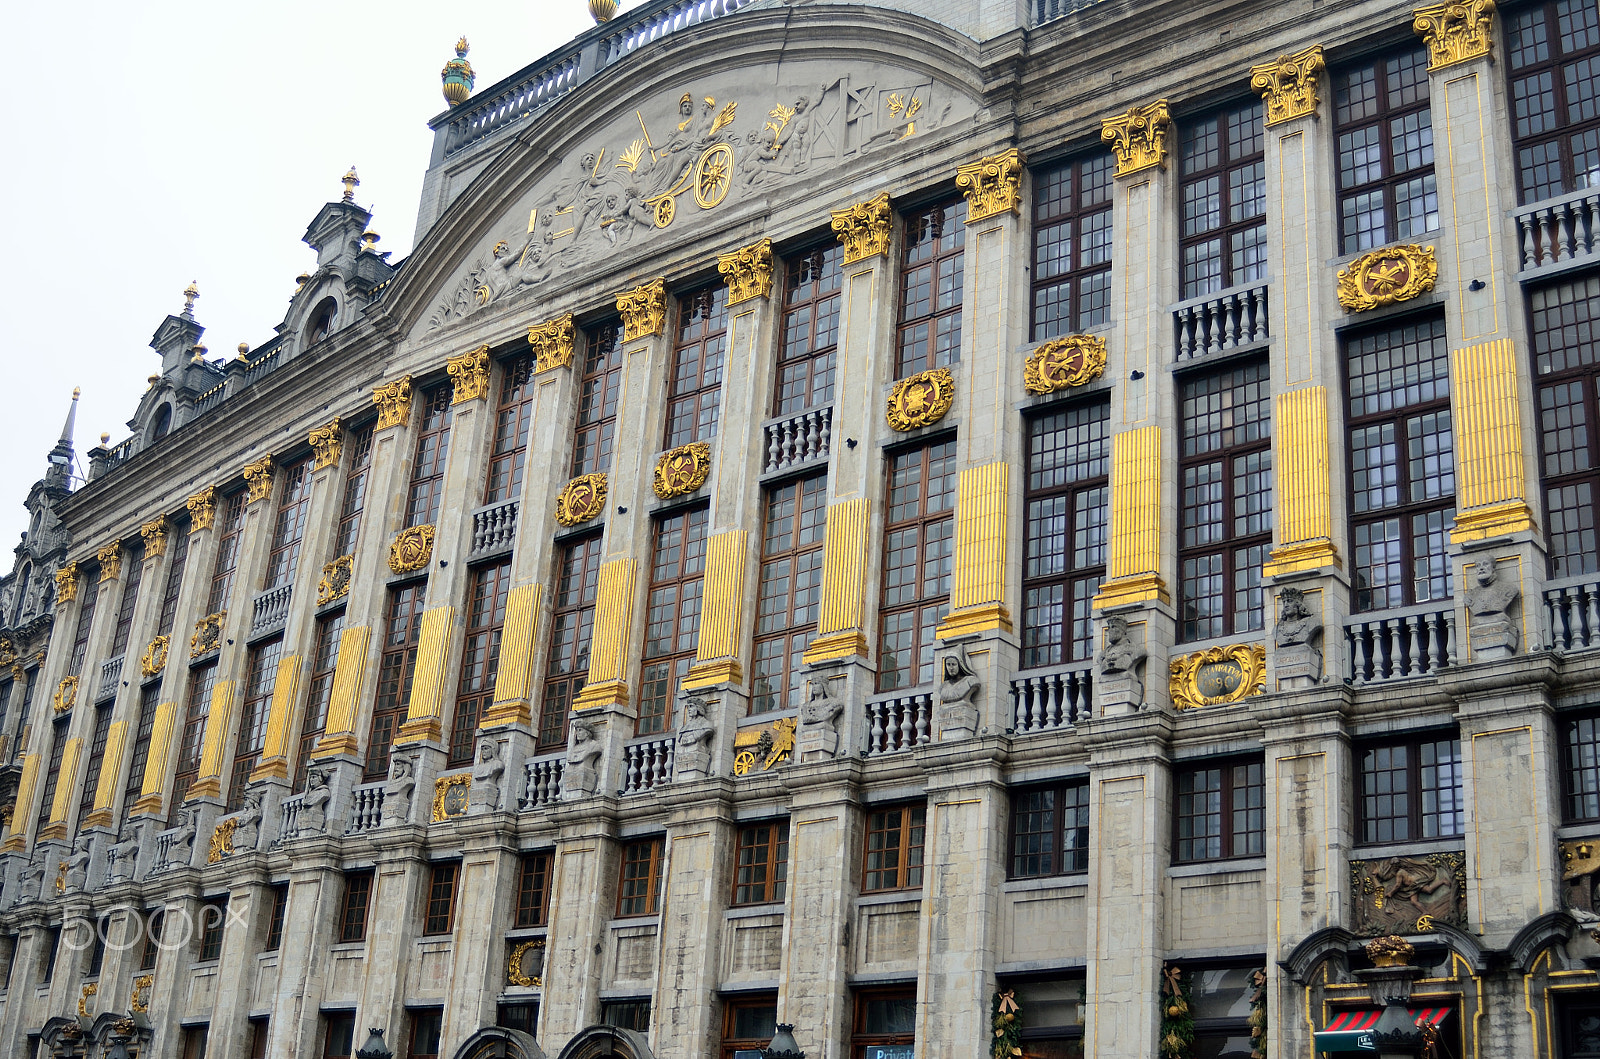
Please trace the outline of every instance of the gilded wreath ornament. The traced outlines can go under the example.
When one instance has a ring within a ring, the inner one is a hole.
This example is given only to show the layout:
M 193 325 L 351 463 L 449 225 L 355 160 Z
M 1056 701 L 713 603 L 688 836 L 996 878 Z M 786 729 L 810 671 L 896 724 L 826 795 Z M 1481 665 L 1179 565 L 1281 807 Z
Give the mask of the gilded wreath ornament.
M 1438 267 L 1434 249 L 1415 244 L 1401 244 L 1373 250 L 1359 257 L 1338 273 L 1337 295 L 1341 306 L 1349 312 L 1361 312 L 1413 299 L 1434 288 L 1438 273 Z
M 392 541 L 387 564 L 393 574 L 413 573 L 424 569 L 430 562 L 436 528 L 431 523 L 407 528 L 399 533 Z
M 413 391 L 412 376 L 406 375 L 387 385 L 375 388 L 372 392 L 372 399 L 379 412 L 376 428 L 381 429 L 404 425 L 408 418 Z
M 314 454 L 314 470 L 337 466 L 340 460 L 342 441 L 340 417 L 336 417 L 327 424 L 311 430 L 308 435 L 308 443 L 312 446 Z
M 703 442 L 696 442 L 669 450 L 659 458 L 654 470 L 654 491 L 657 497 L 664 500 L 691 493 L 703 486 L 708 478 L 710 469 L 710 446 Z
M 1319 103 L 1318 92 L 1319 77 L 1326 67 L 1321 46 L 1317 45 L 1293 54 L 1282 55 L 1271 61 L 1252 67 L 1252 88 L 1262 94 L 1266 105 L 1266 126 L 1272 126 L 1303 116 L 1315 114 Z
M 884 192 L 870 200 L 855 204 L 843 210 L 831 212 L 831 227 L 844 249 L 843 263 L 847 265 L 875 256 L 887 253 L 892 227 L 889 193 Z
M 146 678 L 152 677 L 162 672 L 168 661 L 170 646 L 170 639 L 166 636 L 156 636 L 147 646 L 140 659 L 141 675 Z
M 489 345 L 483 344 L 469 352 L 447 359 L 447 373 L 452 383 L 453 390 L 452 405 L 486 398 L 489 387 Z
M 665 286 L 664 277 L 617 295 L 616 306 L 624 321 L 624 342 L 662 334 L 666 317 Z
M 774 268 L 771 239 L 765 238 L 754 244 L 718 257 L 718 272 L 723 276 L 728 289 L 727 303 L 730 307 L 752 299 L 769 297 L 772 289 Z
M 343 597 L 348 593 L 353 569 L 353 556 L 345 555 L 338 557 L 324 565 L 318 585 L 317 605 L 321 606 Z
M 92 982 L 83 984 L 77 1005 L 79 1014 L 85 1017 L 89 1016 L 88 1006 L 90 998 L 98 995 L 98 982 Z
M 575 330 L 573 314 L 569 313 L 562 316 L 531 327 L 528 331 L 528 340 L 535 359 L 535 374 L 558 368 L 569 367 L 575 357 Z
M 558 522 L 565 526 L 575 526 L 594 519 L 602 513 L 607 494 L 607 476 L 602 471 L 577 477 L 569 481 L 557 497 L 555 514 Z
M 1491 25 L 1495 5 L 1494 0 L 1448 0 L 1444 2 L 1417 9 L 1414 13 L 1413 31 L 1425 39 L 1430 55 L 1429 70 L 1435 70 L 1489 54 L 1492 49 Z
M 1024 364 L 1024 381 L 1026 392 L 1037 395 L 1053 393 L 1083 385 L 1102 376 L 1107 362 L 1107 347 L 1104 339 L 1090 335 L 1069 335 L 1043 344 L 1031 353 Z
M 431 821 L 436 822 L 465 815 L 472 778 L 470 773 L 458 773 L 437 778 L 435 784 L 435 794 L 432 804 Z
M 0 667 L 10 666 L 17 661 L 17 654 L 12 640 L 8 637 L 0 636 Z
M 238 818 L 230 818 L 217 825 L 210 839 L 207 857 L 207 864 L 220 863 L 225 857 L 234 854 L 234 833 L 238 824 Z
M 941 367 L 920 372 L 899 381 L 891 392 L 887 401 L 886 416 L 888 424 L 896 431 L 908 431 L 937 423 L 948 413 L 953 404 L 954 392 L 953 376 L 949 370 Z
M 1020 211 L 1021 154 L 1015 147 L 998 155 L 982 158 L 958 167 L 956 183 L 963 191 L 968 203 L 967 223 L 977 222 L 996 215 Z
M 1261 644 L 1242 644 L 1214 647 L 1172 659 L 1170 663 L 1170 692 L 1174 708 L 1187 709 L 1236 702 L 1248 697 L 1263 693 L 1265 684 L 1265 650 Z
M 75 704 L 79 688 L 79 677 L 75 675 L 70 675 L 65 677 L 59 682 L 58 687 L 53 696 L 52 704 L 54 713 L 64 713 L 72 709 Z
M 201 618 L 196 624 L 190 643 L 191 658 L 196 658 L 219 648 L 222 628 L 226 615 L 226 611 L 220 611 Z
M 507 981 L 509 985 L 527 988 L 542 988 L 542 976 L 527 973 L 524 969 L 524 960 L 529 952 L 544 949 L 546 944 L 545 939 L 534 939 L 517 944 L 511 951 L 508 964 Z
M 147 974 L 134 978 L 130 992 L 129 1001 L 129 1010 L 131 1014 L 140 1014 L 147 1013 L 148 1009 L 149 996 L 154 984 L 154 975 Z

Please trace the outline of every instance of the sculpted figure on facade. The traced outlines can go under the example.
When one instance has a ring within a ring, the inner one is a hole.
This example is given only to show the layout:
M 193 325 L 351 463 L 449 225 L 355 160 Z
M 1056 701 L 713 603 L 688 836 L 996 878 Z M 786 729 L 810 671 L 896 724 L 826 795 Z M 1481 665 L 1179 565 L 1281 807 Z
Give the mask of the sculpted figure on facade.
M 478 745 L 477 755 L 472 768 L 470 788 L 468 794 L 468 813 L 473 815 L 498 811 L 501 806 L 501 782 L 505 772 L 505 764 L 500 754 L 497 742 L 491 739 L 482 739 Z
M 40 899 L 46 868 L 41 864 L 36 864 L 30 861 L 19 873 L 17 885 L 9 906 L 14 907 L 24 902 Z
M 86 889 L 92 853 L 93 836 L 84 836 L 73 849 L 67 860 L 67 867 L 65 877 L 65 891 L 69 893 L 81 893 Z
M 1517 653 L 1520 643 L 1520 633 L 1513 613 L 1520 596 L 1520 589 L 1514 582 L 1500 575 L 1499 565 L 1492 557 L 1484 556 L 1474 562 L 1473 586 L 1469 588 L 1466 595 L 1472 656 L 1476 662 L 1509 657 Z
M 829 695 L 827 678 L 819 676 L 811 679 L 808 699 L 801 707 L 801 723 L 797 745 L 801 762 L 831 758 L 836 755 L 839 741 L 837 722 L 845 707 L 844 701 Z
M 935 720 L 941 741 L 973 737 L 977 733 L 980 714 L 978 701 L 981 685 L 966 659 L 964 649 L 944 656 L 941 664 L 942 672 L 938 694 L 939 704 Z
M 397 754 L 392 757 L 390 773 L 384 788 L 384 798 L 381 816 L 381 827 L 409 824 L 416 785 L 415 764 L 411 756 Z
M 1125 618 L 1114 615 L 1105 619 L 1104 631 L 1105 643 L 1096 662 L 1096 699 L 1107 706 L 1119 705 L 1134 709 L 1141 707 L 1145 701 L 1143 671 L 1147 656 L 1145 649 L 1133 642 L 1131 631 Z
M 707 717 L 708 703 L 700 696 L 689 696 L 685 702 L 685 720 L 678 734 L 675 762 L 675 778 L 689 779 L 712 775 L 711 755 L 716 729 Z
M 1302 589 L 1287 587 L 1279 592 L 1279 619 L 1274 630 L 1275 660 L 1275 676 L 1280 687 L 1286 689 L 1308 687 L 1321 682 L 1324 674 L 1324 660 L 1321 644 L 1324 625 L 1312 614 Z
M 116 842 L 107 849 L 107 883 L 113 883 L 137 879 L 138 855 L 142 842 L 143 824 L 131 823 L 123 828 Z
M 570 725 L 570 743 L 566 757 L 566 767 L 562 784 L 562 799 L 567 800 L 591 796 L 597 793 L 599 784 L 599 763 L 603 750 L 594 723 L 584 718 L 574 718 Z
M 180 810 L 179 823 L 167 849 L 163 869 L 171 869 L 190 866 L 193 858 L 193 847 L 197 832 L 197 827 L 194 810 Z
M 296 831 L 297 835 L 324 834 L 327 829 L 327 814 L 332 795 L 331 788 L 331 770 L 325 767 L 308 770 L 307 785 L 298 819 Z
M 264 792 L 258 788 L 250 790 L 246 794 L 243 807 L 235 818 L 236 823 L 233 835 L 233 847 L 235 852 L 249 852 L 257 849 L 260 841 L 260 830 L 264 815 L 263 810 Z
M 1465 861 L 1462 853 L 1436 853 L 1413 857 L 1393 857 L 1372 861 L 1351 861 L 1351 872 L 1354 895 L 1354 931 L 1363 936 L 1424 933 L 1440 924 L 1467 928 L 1466 905 Z

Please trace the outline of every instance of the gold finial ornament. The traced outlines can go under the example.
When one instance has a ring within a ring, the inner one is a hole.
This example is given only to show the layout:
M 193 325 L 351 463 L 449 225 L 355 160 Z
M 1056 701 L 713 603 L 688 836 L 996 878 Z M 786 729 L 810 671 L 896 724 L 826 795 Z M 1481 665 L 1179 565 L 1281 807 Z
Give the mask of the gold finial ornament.
M 104 447 L 109 445 L 110 436 L 109 432 L 103 432 L 100 436 L 101 445 Z
M 368 227 L 361 235 L 362 244 L 361 251 L 369 253 L 377 254 L 376 244 L 381 238 L 380 234 Z
M 659 459 L 655 468 L 653 488 L 656 496 L 664 500 L 694 492 L 706 483 L 710 468 L 710 446 L 703 442 L 696 442 L 669 450 Z
M 1156 167 L 1164 167 L 1168 135 L 1172 129 L 1168 100 L 1161 99 L 1145 106 L 1131 108 L 1125 114 L 1103 121 L 1102 140 L 1111 146 L 1116 159 L 1116 175 L 1120 177 Z
M 666 312 L 664 277 L 618 295 L 616 301 L 617 308 L 624 321 L 624 342 L 662 334 L 664 329 Z
M 1318 84 L 1325 65 L 1322 47 L 1317 45 L 1289 55 L 1282 55 L 1271 61 L 1251 67 L 1252 88 L 1263 94 L 1266 106 L 1265 125 L 1271 126 L 1307 115 L 1315 115 L 1318 105 Z
M 489 346 L 484 344 L 471 351 L 447 359 L 447 373 L 452 382 L 453 392 L 452 405 L 485 398 L 489 388 Z
M 184 316 L 192 316 L 195 300 L 200 296 L 196 281 L 193 281 L 184 289 L 183 294 L 185 301 L 185 306 L 183 312 Z
M 293 294 L 299 294 L 310 281 L 311 277 L 309 273 L 302 272 L 295 277 L 296 286 Z
M 250 347 L 248 343 L 242 341 L 237 345 L 236 355 L 236 359 L 248 366 Z
M 719 255 L 718 270 L 725 280 L 728 288 L 727 305 L 731 307 L 748 300 L 770 296 L 773 282 L 773 260 L 771 239 L 763 239 L 756 243 L 725 255 Z
M 344 187 L 342 202 L 354 203 L 354 189 L 361 184 L 354 165 L 340 179 Z
M 921 372 L 899 381 L 887 399 L 886 421 L 894 430 L 903 432 L 931 425 L 942 420 L 952 407 L 954 392 L 953 376 L 949 369 L 941 367 Z
M 1361 312 L 1413 299 L 1433 289 L 1439 271 L 1434 249 L 1416 244 L 1402 244 L 1377 249 L 1364 254 L 1338 273 L 1337 294 L 1341 306 L 1349 312 Z
M 535 357 L 535 374 L 558 368 L 568 367 L 572 363 L 575 352 L 575 330 L 573 314 L 569 313 L 563 316 L 529 328 L 528 340 Z
M 967 223 L 971 224 L 996 215 L 1020 211 L 1020 180 L 1022 169 L 1020 152 L 1015 147 L 998 155 L 979 159 L 958 167 L 956 182 L 966 196 L 968 203 Z
M 458 39 L 455 48 L 456 58 L 449 60 L 441 71 L 442 91 L 447 103 L 453 107 L 465 101 L 470 95 L 475 83 L 475 74 L 466 56 L 469 50 L 469 43 L 464 35 Z
M 1429 70 L 1436 70 L 1490 54 L 1492 50 L 1491 24 L 1495 6 L 1494 0 L 1448 0 L 1417 9 L 1414 13 L 1413 31 L 1425 39 L 1430 55 Z
M 870 200 L 855 204 L 844 210 L 831 212 L 831 227 L 844 249 L 844 264 L 850 264 L 874 256 L 887 253 L 892 228 L 889 193 L 885 192 Z
M 617 0 L 588 0 L 588 9 L 596 24 L 601 24 L 607 22 L 614 17 L 618 9 Z

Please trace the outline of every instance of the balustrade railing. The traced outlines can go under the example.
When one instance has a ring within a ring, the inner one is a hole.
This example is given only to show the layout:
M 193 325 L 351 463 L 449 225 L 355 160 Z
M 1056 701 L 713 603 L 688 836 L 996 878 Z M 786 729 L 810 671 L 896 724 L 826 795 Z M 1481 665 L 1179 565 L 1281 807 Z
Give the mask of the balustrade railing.
M 1013 705 L 1012 726 L 1015 733 L 1024 734 L 1070 727 L 1092 716 L 1092 662 L 1080 662 L 1045 670 L 1021 673 L 1012 679 L 1010 687 Z
M 1600 646 L 1600 581 L 1592 575 L 1577 579 L 1568 579 L 1546 586 L 1543 596 L 1549 647 L 1562 651 L 1582 650 Z
M 150 869 L 152 873 L 164 871 L 169 867 L 177 867 L 169 864 L 169 860 L 173 846 L 183 828 L 172 828 L 161 832 L 155 836 L 155 850 Z
M 274 843 L 274 847 L 280 846 L 286 841 L 297 837 L 299 829 L 299 817 L 304 801 L 305 795 L 301 793 L 284 798 L 280 804 L 280 825 L 278 837 Z
M 828 458 L 831 450 L 832 404 L 827 404 L 764 423 L 765 458 L 763 464 L 763 473 L 785 470 L 792 466 Z
M 384 801 L 384 780 L 357 786 L 353 789 L 351 807 L 346 829 L 346 834 L 355 834 L 373 830 L 380 826 Z
M 119 683 L 124 664 L 125 654 L 102 663 L 98 688 L 96 694 L 96 699 L 102 699 L 114 696 Z
M 642 6 L 634 16 L 601 39 L 600 60 L 602 66 L 610 65 L 640 47 L 669 34 L 732 13 L 755 0 L 673 0 L 673 2 Z
M 527 759 L 525 766 L 525 788 L 518 804 L 519 811 L 527 811 L 543 807 L 559 801 L 565 768 L 564 755 L 558 754 Z
M 1345 628 L 1350 660 L 1350 679 L 1355 685 L 1425 676 L 1453 664 L 1456 658 L 1455 612 L 1453 608 L 1439 609 L 1434 605 L 1360 615 L 1346 620 Z
M 625 745 L 623 786 L 620 793 L 625 795 L 644 791 L 670 782 L 674 758 L 675 738 L 670 736 Z
M 195 412 L 197 416 L 205 413 L 219 406 L 226 398 L 226 382 L 219 382 L 216 386 L 202 394 L 195 400 Z
M 1182 361 L 1263 341 L 1269 338 L 1268 289 L 1266 283 L 1250 286 L 1239 286 L 1214 294 L 1180 303 L 1173 311 L 1176 341 L 1176 359 Z
M 1578 262 L 1595 255 L 1597 238 L 1600 234 L 1600 188 L 1593 187 L 1521 207 L 1515 211 L 1521 249 L 1521 268 L 1525 271 L 1550 265 Z
M 274 348 L 270 351 L 251 358 L 249 367 L 246 371 L 244 377 L 245 386 L 251 384 L 273 372 L 283 363 L 282 346 Z
M 932 694 L 918 693 L 876 699 L 866 702 L 866 752 L 868 756 L 892 753 L 911 749 L 931 741 L 930 731 Z
M 514 541 L 519 507 L 519 500 L 509 500 L 478 508 L 473 513 L 473 531 L 470 558 L 474 559 L 512 549 Z
M 291 602 L 292 584 L 284 584 L 258 594 L 253 598 L 251 632 L 255 634 L 283 624 L 286 620 Z

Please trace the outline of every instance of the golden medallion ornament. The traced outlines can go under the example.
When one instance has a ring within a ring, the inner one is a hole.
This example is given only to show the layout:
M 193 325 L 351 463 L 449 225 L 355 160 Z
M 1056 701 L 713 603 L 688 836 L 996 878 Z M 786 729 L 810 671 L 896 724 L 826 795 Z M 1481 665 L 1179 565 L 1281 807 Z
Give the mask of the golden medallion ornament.
M 1318 105 L 1318 83 L 1325 64 L 1321 46 L 1313 46 L 1291 55 L 1282 55 L 1271 61 L 1251 67 L 1252 88 L 1261 93 L 1265 102 L 1266 126 L 1271 126 L 1307 115 L 1315 115 Z
M 1187 709 L 1234 702 L 1263 693 L 1265 682 L 1265 651 L 1259 643 L 1215 647 L 1172 659 L 1170 663 L 1170 692 L 1174 708 Z
M 535 374 L 558 368 L 569 367 L 574 359 L 575 347 L 575 330 L 573 314 L 569 313 L 528 329 L 528 339 L 535 361 Z
M 56 604 L 62 604 L 75 600 L 77 596 L 77 584 L 78 566 L 76 562 L 65 564 L 55 572 L 54 578 L 57 589 Z
M 730 307 L 752 299 L 770 297 L 773 280 L 773 260 L 771 239 L 763 239 L 754 244 L 718 258 L 718 271 L 724 278 L 728 289 L 727 304 Z
M 142 1014 L 147 1013 L 150 994 L 154 983 L 154 976 L 147 974 L 134 978 L 130 992 L 129 1001 L 129 1014 Z
M 468 799 L 472 778 L 470 773 L 459 773 L 437 778 L 435 782 L 435 794 L 432 805 L 431 821 L 437 822 L 465 815 L 468 805 Z
M 484 399 L 488 394 L 490 370 L 488 345 L 484 344 L 471 351 L 448 359 L 446 367 L 453 389 L 452 404 L 459 404 L 474 400 Z
M 664 277 L 640 286 L 616 296 L 616 306 L 624 321 L 624 341 L 629 342 L 642 338 L 658 335 L 663 332 L 666 316 Z
M 731 186 L 734 159 L 732 149 L 726 144 L 716 144 L 706 149 L 696 166 L 694 190 L 697 205 L 702 209 L 713 209 L 725 199 Z
M 220 611 L 201 618 L 196 624 L 194 632 L 191 637 L 191 658 L 196 658 L 218 649 L 220 645 L 222 627 L 226 617 L 226 611 Z
M 1341 306 L 1349 312 L 1361 312 L 1410 300 L 1434 288 L 1438 273 L 1434 248 L 1413 244 L 1403 244 L 1373 250 L 1358 258 L 1338 273 L 1337 294 Z
M 244 467 L 243 474 L 247 483 L 247 503 L 254 503 L 265 500 L 271 495 L 273 462 L 270 454 Z
M 1492 49 L 1491 25 L 1495 5 L 1494 0 L 1448 0 L 1444 2 L 1420 8 L 1414 12 L 1413 30 L 1426 41 L 1430 56 L 1429 70 L 1435 70 L 1490 54 Z
M 75 675 L 68 675 L 61 680 L 53 697 L 52 704 L 54 713 L 64 713 L 74 708 L 79 688 L 79 677 Z
M 873 199 L 853 205 L 844 210 L 831 212 L 831 227 L 844 249 L 844 264 L 848 265 L 867 258 L 887 253 L 892 229 L 892 218 L 889 193 L 884 192 Z
M 336 417 L 326 425 L 311 430 L 308 435 L 308 441 L 314 452 L 314 470 L 337 466 L 340 460 L 342 441 L 340 417 Z
M 1002 214 L 1020 212 L 1020 183 L 1022 163 L 1019 151 L 1014 148 L 995 156 L 987 157 L 958 167 L 956 182 L 965 195 L 968 203 L 967 223 L 969 224 Z
M 159 518 L 143 524 L 140 528 L 140 534 L 144 544 L 144 558 L 148 559 L 162 556 L 165 552 L 167 533 L 166 522 L 164 518 Z
M 1110 145 L 1116 160 L 1116 176 L 1126 176 L 1149 168 L 1164 167 L 1168 137 L 1172 128 L 1168 100 L 1162 99 L 1141 107 L 1132 108 L 1124 114 L 1103 122 L 1102 141 Z
M 169 657 L 170 641 L 168 636 L 157 636 L 147 646 L 140 659 L 141 675 L 146 678 L 154 677 L 164 670 Z
M 97 996 L 98 992 L 98 982 L 92 982 L 83 984 L 77 1006 L 79 1014 L 87 1018 L 90 1014 L 88 1010 L 90 998 Z
M 238 822 L 238 818 L 230 818 L 217 825 L 210 839 L 207 857 L 207 864 L 219 863 L 227 856 L 232 855 L 235 851 L 233 841 Z
M 1071 335 L 1044 343 L 1030 354 L 1023 367 L 1026 392 L 1037 395 L 1053 393 L 1083 385 L 1102 376 L 1107 362 L 1107 348 L 1104 339 L 1091 335 Z
M 519 943 L 512 949 L 508 964 L 507 985 L 525 988 L 542 988 L 542 980 L 541 975 L 530 973 L 528 955 L 543 950 L 546 944 L 545 939 L 534 939 Z
M 657 497 L 663 500 L 692 493 L 706 483 L 710 468 L 710 446 L 703 442 L 696 442 L 669 450 L 660 457 L 655 467 L 653 488 Z
M 435 529 L 431 523 L 407 528 L 399 533 L 391 544 L 388 560 L 388 566 L 393 574 L 414 573 L 426 568 L 431 558 Z
M 375 388 L 372 393 L 372 399 L 379 412 L 376 430 L 405 425 L 408 418 L 413 389 L 412 377 L 407 375 L 385 386 Z
M 332 602 L 345 596 L 349 590 L 353 566 L 353 556 L 347 555 L 338 557 L 324 565 L 318 585 L 317 606 Z
M 602 513 L 607 494 L 607 477 L 605 473 L 591 473 L 570 480 L 557 497 L 555 514 L 558 522 L 565 526 L 575 526 L 594 519 Z
M 210 528 L 214 525 L 216 491 L 215 486 L 208 486 L 205 490 L 188 497 L 185 503 L 190 516 L 190 533 Z
M 954 392 L 953 376 L 947 368 L 936 368 L 915 374 L 899 381 L 888 397 L 886 413 L 887 422 L 894 430 L 903 432 L 932 425 L 944 418 L 953 404 Z

